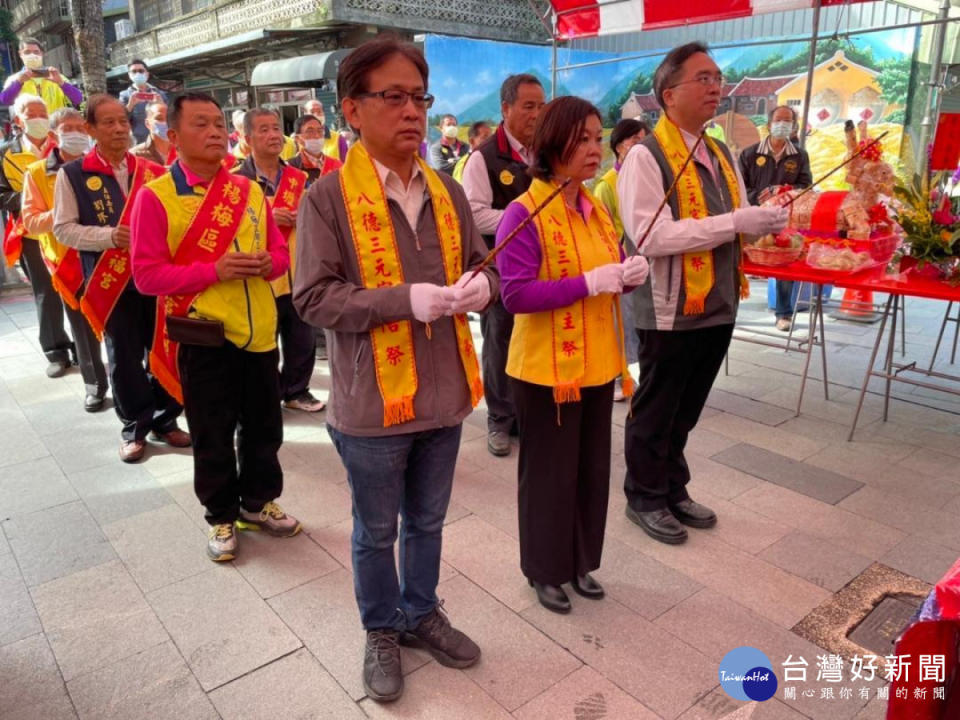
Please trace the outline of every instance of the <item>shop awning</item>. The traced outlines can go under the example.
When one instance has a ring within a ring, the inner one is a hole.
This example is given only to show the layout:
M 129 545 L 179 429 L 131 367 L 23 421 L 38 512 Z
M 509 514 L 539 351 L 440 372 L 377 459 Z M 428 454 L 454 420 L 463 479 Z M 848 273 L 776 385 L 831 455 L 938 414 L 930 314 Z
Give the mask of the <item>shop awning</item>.
M 550 0 L 557 19 L 556 34 L 558 39 L 565 39 L 650 30 L 725 20 L 761 14 L 812 8 L 818 0 L 685 0 L 681 2 L 668 2 L 664 0 Z M 847 2 L 863 2 L 867 0 L 820 0 L 820 6 L 838 5 Z
M 339 50 L 259 63 L 252 71 L 250 85 L 255 86 L 286 86 L 309 85 L 319 80 L 336 78 L 340 62 L 353 48 L 344 48 Z

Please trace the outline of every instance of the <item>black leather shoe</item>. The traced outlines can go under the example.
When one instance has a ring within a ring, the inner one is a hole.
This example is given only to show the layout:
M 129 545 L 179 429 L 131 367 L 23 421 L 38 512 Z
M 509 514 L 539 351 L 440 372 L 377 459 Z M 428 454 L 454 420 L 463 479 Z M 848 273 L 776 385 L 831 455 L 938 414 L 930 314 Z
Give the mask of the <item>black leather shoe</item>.
M 104 397 L 91 393 L 85 395 L 84 410 L 91 413 L 101 411 L 104 406 Z
M 368 630 L 365 650 L 362 680 L 364 688 L 370 698 L 378 702 L 389 702 L 397 699 L 403 694 L 404 684 L 400 657 L 399 634 L 396 630 Z
M 714 511 L 709 508 L 690 499 L 686 499 L 674 505 L 670 505 L 670 510 L 677 520 L 682 523 L 691 527 L 704 529 L 714 527 L 717 522 L 717 517 Z
M 605 592 L 602 586 L 588 573 L 581 576 L 575 577 L 571 584 L 575 592 L 584 597 L 592 599 L 600 599 L 605 596 Z
M 660 542 L 668 544 L 681 544 L 687 540 L 687 532 L 669 510 L 664 508 L 646 512 L 636 511 L 628 505 L 626 509 L 626 516 L 652 538 Z
M 556 613 L 565 614 L 571 612 L 571 604 L 569 598 L 563 589 L 558 586 L 538 583 L 528 578 L 529 585 L 535 589 L 539 602 L 546 608 Z

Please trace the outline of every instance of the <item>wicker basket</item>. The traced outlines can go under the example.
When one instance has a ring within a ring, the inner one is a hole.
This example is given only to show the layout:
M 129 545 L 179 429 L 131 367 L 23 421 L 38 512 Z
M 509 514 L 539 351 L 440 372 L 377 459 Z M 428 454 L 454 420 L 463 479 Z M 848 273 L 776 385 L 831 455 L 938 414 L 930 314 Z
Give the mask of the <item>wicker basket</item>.
M 800 259 L 806 247 L 792 248 L 768 247 L 760 247 L 749 245 L 744 245 L 743 249 L 750 261 L 758 265 L 777 266 L 790 264 Z

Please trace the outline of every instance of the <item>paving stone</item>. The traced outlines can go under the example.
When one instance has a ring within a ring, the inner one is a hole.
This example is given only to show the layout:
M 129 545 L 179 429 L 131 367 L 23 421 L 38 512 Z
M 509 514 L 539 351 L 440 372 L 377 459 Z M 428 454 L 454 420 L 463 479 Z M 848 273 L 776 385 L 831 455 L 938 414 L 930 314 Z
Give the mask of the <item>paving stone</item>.
M 580 661 L 465 577 L 460 576 L 438 586 L 438 594 L 444 601 L 453 625 L 464 632 L 478 644 L 483 654 L 478 664 L 465 670 L 466 675 L 502 706 L 511 712 L 532 699 L 581 666 Z
M 740 471 L 709 458 L 702 457 L 695 453 L 686 453 L 686 458 L 691 474 L 691 480 L 688 487 L 692 495 L 704 489 L 714 496 L 726 500 L 731 500 L 746 491 L 763 483 L 760 478 Z M 622 489 L 618 488 L 618 495 L 622 495 Z
M 115 559 L 116 555 L 99 527 L 81 502 L 75 502 L 58 506 L 26 515 L 20 515 L 4 522 L 3 529 L 17 558 L 26 584 L 30 587 Z
M 898 464 L 907 470 L 920 472 L 927 475 L 960 477 L 957 467 L 958 457 L 926 448 L 919 448 L 910 455 L 900 460 Z
M 167 642 L 68 682 L 68 688 L 81 720 L 127 720 L 131 718 L 148 718 L 152 720 L 216 720 L 219 716 L 202 690 L 172 643 Z
M 656 621 L 655 625 L 684 641 L 710 659 L 713 663 L 711 678 L 716 684 L 719 663 L 727 653 L 739 646 L 751 646 L 767 654 L 779 679 L 783 678 L 783 664 L 791 654 L 795 660 L 801 656 L 807 661 L 815 677 L 817 656 L 825 651 L 782 627 L 778 627 L 726 597 L 709 589 L 705 589 L 669 611 Z M 865 703 L 854 699 L 849 702 L 820 703 L 817 698 L 804 698 L 798 691 L 798 699 L 788 705 L 805 716 L 825 720 L 839 720 L 853 717 Z M 801 690 L 807 686 L 801 683 Z
M 721 540 L 748 553 L 755 555 L 787 535 L 792 530 L 789 526 L 769 519 L 762 515 L 715 496 L 707 490 L 697 488 L 693 497 L 715 511 L 719 519 L 717 524 L 710 532 L 711 537 Z
M 787 409 L 719 389 L 714 387 L 708 398 L 707 405 L 725 412 L 755 421 L 770 426 L 776 426 L 794 417 L 794 413 Z
M 715 589 L 785 628 L 791 627 L 818 605 L 829 595 L 827 591 L 799 578 L 711 536 L 710 531 L 691 531 L 688 542 L 679 546 L 668 546 L 650 539 L 622 514 L 616 514 L 608 519 L 608 532 L 637 550 L 678 571 L 707 587 Z
M 84 410 L 83 401 L 68 385 L 58 383 L 57 393 L 45 393 L 39 396 L 35 395 L 28 402 L 20 404 L 24 414 L 30 424 L 41 438 L 49 439 L 54 444 L 58 442 L 62 436 L 70 434 L 80 426 L 97 428 L 101 435 L 105 435 L 110 429 L 116 427 L 117 419 L 112 412 L 89 413 Z M 31 393 L 37 392 L 34 386 Z
M 29 513 L 73 501 L 78 499 L 75 491 L 52 458 L 45 457 L 19 464 L 5 467 L 0 475 L 0 518 L 5 518 L 15 515 Z
M 24 583 L 14 556 L 10 553 L 0 554 L 0 646 L 9 644 L 38 633 L 43 630 L 29 593 Z
M 739 443 L 737 440 L 705 428 L 698 426 L 689 434 L 687 444 L 685 449 L 687 453 L 694 453 L 706 458 Z M 620 450 L 619 446 L 616 451 Z
M 365 643 L 365 633 L 361 624 L 354 594 L 352 576 L 345 570 L 338 570 L 309 583 L 272 598 L 268 602 L 273 609 L 296 634 L 310 651 L 355 701 L 365 697 L 366 693 L 362 686 L 361 675 Z M 404 674 L 408 674 L 429 661 L 430 657 L 424 652 L 401 647 L 401 662 Z
M 5 468 L 48 456 L 50 453 L 43 441 L 27 423 L 21 412 L 4 411 L 4 415 L 13 416 L 4 422 L 8 426 L 0 434 L 0 467 L 4 467 L 4 476 L 8 475 Z
M 291 538 L 275 538 L 261 532 L 242 532 L 239 538 L 240 549 L 234 565 L 263 598 L 271 597 L 308 582 L 340 568 L 340 564 L 303 532 Z
M 830 504 L 835 504 L 864 485 L 860 482 L 786 457 L 753 445 L 743 443 L 716 454 L 712 459 L 795 491 Z
M 907 497 L 900 495 L 894 495 L 869 487 L 865 487 L 841 502 L 840 507 L 862 516 L 885 522 L 907 533 L 919 535 L 929 541 L 943 545 L 956 550 L 960 550 L 960 525 L 954 515 L 930 508 Z
M 462 463 L 458 465 L 452 489 L 452 500 L 467 508 L 474 514 L 513 538 L 518 540 L 519 534 L 517 498 L 517 476 L 506 478 L 494 473 Z
M 103 531 L 135 581 L 145 593 L 211 569 L 210 561 L 206 553 L 206 536 L 188 518 L 178 505 L 171 503 L 158 509 L 123 519 L 105 526 Z
M 957 550 L 947 548 L 916 536 L 909 536 L 893 548 L 880 559 L 882 563 L 931 584 L 936 584 L 946 573 L 958 559 Z
M 553 613 L 538 604 L 520 613 L 562 646 L 566 647 L 584 662 L 662 717 L 670 719 L 677 717 L 711 689 L 716 683 L 717 671 L 716 662 L 609 598 L 602 601 L 575 601 L 574 611 L 566 616 Z
M 805 716 L 796 711 L 789 708 L 777 699 L 772 699 L 762 703 L 746 703 L 732 699 L 718 686 L 715 690 L 705 697 L 681 716 L 678 720 L 805 720 Z
M 758 557 L 814 584 L 834 592 L 838 591 L 873 562 L 870 558 L 855 553 L 846 548 L 799 531 L 795 531 L 759 553 Z
M 313 474 L 297 471 L 285 472 L 284 481 L 284 490 L 279 500 L 283 508 L 299 519 L 308 535 L 318 528 L 336 524 L 351 516 L 351 498 L 349 489 L 346 485 L 320 480 Z
M 70 474 L 69 479 L 97 521 L 104 525 L 135 515 L 157 509 L 173 502 L 170 496 L 141 465 L 126 464 L 119 462 L 111 462 L 110 464 Z
M 602 585 L 608 595 L 647 619 L 652 620 L 687 597 L 700 590 L 703 586 L 689 577 L 639 552 L 616 538 L 605 538 L 601 568 L 593 574 Z
M 658 716 L 589 666 L 583 666 L 513 713 L 516 720 L 555 720 L 562 717 L 580 720 L 594 720 L 623 718 L 633 720 L 658 720 Z
M 63 676 L 66 681 L 138 652 L 146 648 L 166 642 L 169 638 L 140 591 L 120 561 L 116 560 L 50 582 L 32 589 L 33 599 Z
M 281 716 L 301 720 L 344 720 L 367 717 L 356 704 L 307 650 L 301 649 L 211 692 L 209 696 L 223 720 L 242 720 L 273 717 L 278 713 L 278 700 L 282 706 Z
M 872 559 L 877 559 L 902 540 L 907 535 L 892 527 L 861 516 L 838 507 L 826 504 L 770 483 L 766 483 L 738 496 L 734 502 L 806 533 L 829 541 Z
M 404 693 L 398 701 L 381 705 L 366 698 L 360 705 L 367 716 L 376 720 L 387 718 L 422 720 L 449 720 L 453 718 L 482 718 L 486 720 L 509 720 L 512 716 L 468 678 L 464 672 L 446 668 L 432 662 L 406 676 Z
M 193 457 L 190 449 L 179 449 L 154 443 L 148 449 L 148 454 L 145 460 L 138 465 L 154 478 L 160 478 L 175 473 L 189 472 L 192 478 L 193 464 Z
M 210 527 L 205 518 L 205 510 L 198 500 L 194 490 L 193 469 L 175 472 L 155 477 L 156 482 L 170 495 L 192 523 L 206 535 Z
M 520 568 L 519 544 L 516 540 L 476 516 L 471 516 L 456 522 L 445 528 L 443 554 L 444 560 L 459 572 L 472 580 L 513 610 L 519 611 L 537 602 L 534 593 L 529 587 Z M 483 548 L 483 552 L 477 552 L 477 548 Z
M 822 450 L 828 443 L 814 441 L 777 428 L 772 427 L 730 414 L 708 418 L 700 423 L 702 427 L 751 445 L 782 455 L 794 460 L 802 460 Z
M 149 593 L 146 598 L 178 647 L 203 688 L 209 691 L 300 647 L 301 643 L 233 568 L 215 567 L 209 571 Z
M 0 664 L 3 680 L 0 684 L 0 717 L 21 720 L 60 720 L 75 719 L 77 716 L 73 709 L 55 660 L 44 636 L 37 634 L 22 640 L 0 647 Z
M 70 432 L 58 435 L 55 442 L 51 442 L 49 451 L 65 473 L 69 476 L 83 471 L 114 464 L 119 467 L 123 465 L 119 458 L 120 434 L 121 426 L 117 420 L 114 434 L 105 434 L 103 429 L 98 425 L 83 424 L 76 427 Z M 146 459 L 142 462 L 149 462 L 151 447 L 146 449 Z

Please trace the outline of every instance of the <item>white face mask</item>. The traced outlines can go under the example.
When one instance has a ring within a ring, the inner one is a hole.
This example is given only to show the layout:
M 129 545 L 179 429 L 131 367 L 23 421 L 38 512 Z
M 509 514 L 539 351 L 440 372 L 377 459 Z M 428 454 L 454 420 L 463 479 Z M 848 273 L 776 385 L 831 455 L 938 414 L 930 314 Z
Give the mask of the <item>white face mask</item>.
M 307 138 L 303 140 L 304 149 L 308 154 L 316 156 L 322 152 L 324 143 L 324 139 L 314 138 Z
M 35 140 L 39 141 L 45 138 L 48 134 L 50 128 L 49 119 L 45 118 L 33 118 L 24 120 L 24 130 L 29 137 Z
M 58 132 L 58 144 L 62 151 L 73 156 L 77 156 L 85 154 L 89 147 L 89 137 L 86 133 L 80 132 Z
M 25 67 L 31 70 L 36 70 L 43 67 L 43 59 L 42 55 L 32 54 L 23 54 L 22 57 Z
M 778 121 L 772 123 L 770 127 L 770 135 L 779 139 L 786 139 L 790 137 L 794 125 L 788 121 Z
M 456 138 L 458 134 L 458 127 L 455 125 L 448 125 L 443 128 L 442 133 L 446 138 L 451 139 Z

